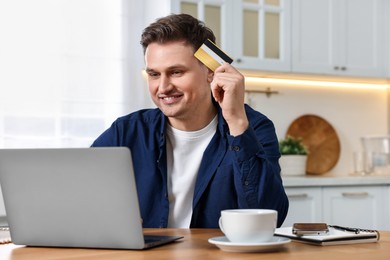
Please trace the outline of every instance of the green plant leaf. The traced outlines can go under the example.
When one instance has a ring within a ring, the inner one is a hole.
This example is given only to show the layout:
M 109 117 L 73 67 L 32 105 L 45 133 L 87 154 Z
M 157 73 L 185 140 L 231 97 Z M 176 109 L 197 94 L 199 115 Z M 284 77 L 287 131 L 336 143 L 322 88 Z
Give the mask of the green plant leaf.
M 286 155 L 307 155 L 309 151 L 308 150 L 306 146 L 302 143 L 302 139 L 300 138 L 295 138 L 291 136 L 287 136 L 286 139 L 280 141 L 279 144 L 279 150 L 281 154 Z

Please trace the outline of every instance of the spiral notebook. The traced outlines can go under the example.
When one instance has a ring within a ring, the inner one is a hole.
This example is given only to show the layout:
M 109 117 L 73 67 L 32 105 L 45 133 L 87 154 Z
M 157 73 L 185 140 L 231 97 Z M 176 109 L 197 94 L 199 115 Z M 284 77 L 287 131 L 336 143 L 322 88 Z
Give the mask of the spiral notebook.
M 296 235 L 292 233 L 292 227 L 287 227 L 277 228 L 274 235 L 279 236 L 286 237 L 299 242 L 322 246 L 331 245 L 351 244 L 360 243 L 367 243 L 378 242 L 380 238 L 379 232 L 375 230 L 362 230 L 358 229 L 359 231 L 358 233 L 347 231 L 340 230 L 329 226 L 329 233 L 322 235 Z

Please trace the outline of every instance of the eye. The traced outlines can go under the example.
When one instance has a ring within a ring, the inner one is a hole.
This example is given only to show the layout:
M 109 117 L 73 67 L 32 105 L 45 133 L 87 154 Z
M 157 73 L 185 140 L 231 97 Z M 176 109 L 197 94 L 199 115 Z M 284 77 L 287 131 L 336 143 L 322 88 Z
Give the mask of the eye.
M 160 74 L 156 72 L 150 71 L 147 72 L 149 78 L 155 79 L 159 77 Z
M 175 70 L 174 71 L 173 70 L 171 74 L 173 75 L 171 76 L 181 76 L 184 72 L 181 70 Z

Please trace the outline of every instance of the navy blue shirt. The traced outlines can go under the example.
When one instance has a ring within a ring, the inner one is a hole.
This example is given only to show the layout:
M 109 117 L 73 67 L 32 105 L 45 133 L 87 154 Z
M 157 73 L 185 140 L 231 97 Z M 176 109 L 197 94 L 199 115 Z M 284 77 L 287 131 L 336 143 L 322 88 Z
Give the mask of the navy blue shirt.
M 288 199 L 283 188 L 278 160 L 280 156 L 277 139 L 273 123 L 264 115 L 245 105 L 246 113 L 249 120 L 249 127 L 243 134 L 235 137 L 229 135 L 228 125 L 222 116 L 222 112 L 218 106 L 218 125 L 217 130 L 204 153 L 196 181 L 193 199 L 193 210 L 190 228 L 217 228 L 221 210 L 225 209 L 246 208 L 255 208 L 274 209 L 278 211 L 278 227 L 282 224 L 287 214 L 288 208 Z M 145 228 L 167 227 L 169 211 L 167 180 L 166 138 L 165 133 L 167 118 L 158 108 L 141 110 L 117 119 L 102 135 L 95 140 L 92 146 L 96 147 L 119 146 L 129 147 L 132 152 L 132 156 L 143 224 Z

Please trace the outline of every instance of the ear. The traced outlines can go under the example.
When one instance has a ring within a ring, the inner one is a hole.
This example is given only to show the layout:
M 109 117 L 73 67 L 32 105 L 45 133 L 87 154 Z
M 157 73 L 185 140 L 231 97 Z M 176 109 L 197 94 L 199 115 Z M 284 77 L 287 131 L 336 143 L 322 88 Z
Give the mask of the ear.
M 208 69 L 208 73 L 207 78 L 208 83 L 211 83 L 213 81 L 214 73 L 212 70 Z

